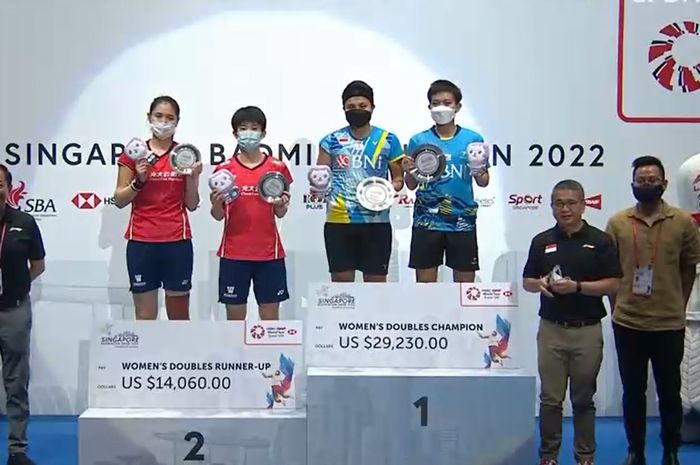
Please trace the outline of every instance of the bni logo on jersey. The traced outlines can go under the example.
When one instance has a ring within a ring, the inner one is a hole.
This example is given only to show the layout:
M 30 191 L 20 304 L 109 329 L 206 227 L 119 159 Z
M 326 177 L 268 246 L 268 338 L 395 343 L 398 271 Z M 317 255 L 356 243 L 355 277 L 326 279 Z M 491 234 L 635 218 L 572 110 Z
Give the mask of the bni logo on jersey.
M 347 154 L 339 154 L 334 158 L 333 167 L 339 169 L 376 169 L 383 170 L 385 164 L 383 158 L 379 157 L 372 159 L 368 156 L 364 154 L 355 154 L 351 155 Z

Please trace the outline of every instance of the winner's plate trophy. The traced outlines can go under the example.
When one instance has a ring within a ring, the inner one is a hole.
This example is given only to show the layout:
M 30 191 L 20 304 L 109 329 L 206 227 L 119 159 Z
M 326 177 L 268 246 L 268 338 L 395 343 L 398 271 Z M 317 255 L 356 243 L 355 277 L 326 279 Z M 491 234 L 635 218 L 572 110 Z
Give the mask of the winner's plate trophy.
M 446 168 L 446 157 L 440 147 L 432 144 L 422 144 L 414 149 L 409 155 L 414 161 L 415 167 L 409 172 L 417 181 L 426 183 L 434 181 L 441 178 Z
M 240 196 L 240 189 L 235 184 L 235 175 L 226 169 L 222 169 L 209 177 L 208 183 L 211 190 L 222 194 L 226 204 L 230 203 Z
M 258 191 L 263 200 L 269 203 L 273 203 L 281 199 L 283 193 L 288 192 L 290 184 L 286 177 L 280 173 L 275 171 L 266 173 L 262 176 L 258 184 Z
M 385 178 L 377 177 L 368 177 L 359 183 L 356 190 L 357 199 L 362 206 L 368 210 L 376 212 L 380 212 L 388 209 L 393 205 L 395 192 L 392 183 Z
M 188 143 L 184 143 L 178 145 L 171 150 L 170 157 L 170 161 L 172 166 L 175 171 L 181 174 L 186 175 L 191 173 L 195 164 L 201 160 L 201 152 L 193 145 Z

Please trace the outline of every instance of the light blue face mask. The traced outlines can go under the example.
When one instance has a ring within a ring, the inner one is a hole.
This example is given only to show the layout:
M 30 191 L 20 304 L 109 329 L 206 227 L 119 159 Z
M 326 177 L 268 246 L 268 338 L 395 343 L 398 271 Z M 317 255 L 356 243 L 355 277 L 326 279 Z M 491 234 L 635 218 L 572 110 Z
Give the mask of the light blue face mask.
M 240 130 L 237 135 L 239 146 L 245 151 L 251 151 L 257 149 L 260 145 L 262 138 L 262 132 L 254 130 Z

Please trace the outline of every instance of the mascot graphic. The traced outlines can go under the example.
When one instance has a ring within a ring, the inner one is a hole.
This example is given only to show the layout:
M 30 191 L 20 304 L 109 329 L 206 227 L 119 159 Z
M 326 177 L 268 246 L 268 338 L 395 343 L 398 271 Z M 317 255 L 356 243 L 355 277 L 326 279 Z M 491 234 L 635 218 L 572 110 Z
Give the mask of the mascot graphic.
M 499 315 L 497 315 L 496 330 L 486 335 L 478 333 L 480 338 L 488 340 L 488 352 L 484 354 L 485 368 L 491 368 L 492 364 L 496 364 L 503 366 L 504 359 L 510 358 L 506 353 L 508 348 L 511 326 L 510 322 Z
M 262 373 L 262 376 L 271 381 L 271 388 L 266 395 L 268 405 L 267 408 L 272 409 L 276 404 L 280 404 L 285 408 L 288 399 L 292 399 L 293 387 L 294 361 L 280 353 L 279 368 L 271 373 Z

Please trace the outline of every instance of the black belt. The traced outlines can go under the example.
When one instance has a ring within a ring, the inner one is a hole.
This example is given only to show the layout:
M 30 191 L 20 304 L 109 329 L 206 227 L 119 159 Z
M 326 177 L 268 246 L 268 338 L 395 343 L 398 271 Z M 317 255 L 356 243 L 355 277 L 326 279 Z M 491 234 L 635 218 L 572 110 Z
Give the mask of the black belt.
M 0 297 L 0 310 L 8 310 L 20 307 L 25 301 L 29 297 L 28 295 L 19 299 L 13 298 L 12 299 L 8 298 L 4 298 Z
M 564 320 L 547 320 L 546 321 L 565 328 L 580 328 L 595 325 L 601 321 L 599 319 L 579 320 L 566 321 Z

